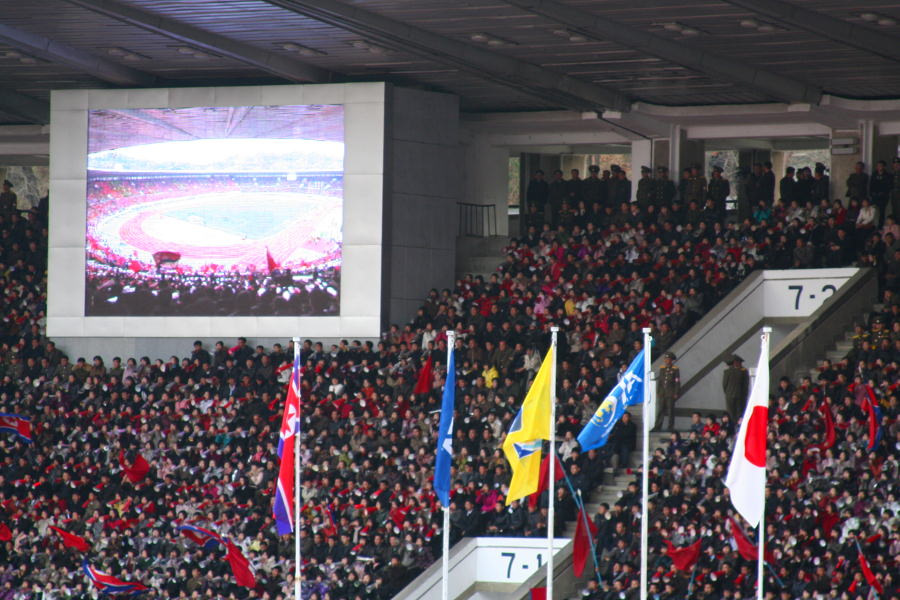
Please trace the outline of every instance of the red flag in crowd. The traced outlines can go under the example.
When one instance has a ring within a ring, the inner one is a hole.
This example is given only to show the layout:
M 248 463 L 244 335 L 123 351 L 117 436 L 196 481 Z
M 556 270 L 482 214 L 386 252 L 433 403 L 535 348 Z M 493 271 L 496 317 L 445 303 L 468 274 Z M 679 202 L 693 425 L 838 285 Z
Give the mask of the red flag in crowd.
M 749 539 L 743 530 L 733 518 L 729 517 L 728 521 L 730 526 L 733 537 L 737 546 L 738 551 L 743 558 L 749 561 L 756 561 L 758 558 L 758 546 L 753 544 Z M 764 560 L 770 563 L 774 563 L 774 555 L 764 549 Z
M 12 539 L 12 535 L 11 531 L 8 526 L 4 523 L 0 523 L 0 541 L 9 541 Z
M 427 394 L 431 392 L 433 387 L 434 374 L 433 369 L 433 359 L 430 354 L 428 358 L 418 374 L 418 378 L 413 391 L 414 394 Z
M 530 600 L 546 600 L 546 589 L 547 588 L 543 587 L 530 588 Z
M 831 409 L 827 402 L 822 402 L 819 407 L 825 423 L 825 439 L 820 443 L 812 446 L 823 451 L 828 449 L 835 445 L 836 437 L 836 433 L 834 421 Z
M 597 529 L 595 524 L 590 519 L 582 507 L 579 511 L 573 545 L 573 571 L 576 577 L 581 577 L 591 552 L 591 541 L 597 534 Z M 589 529 L 590 535 L 587 534 Z
M 226 557 L 231 566 L 237 584 L 244 587 L 254 588 L 256 584 L 256 580 L 249 566 L 249 562 L 243 555 L 238 547 L 232 542 L 226 539 L 227 555 Z
M 537 508 L 540 497 L 543 492 L 549 488 L 549 453 L 543 459 L 540 468 L 538 490 L 529 497 L 529 505 L 532 509 Z M 563 480 L 564 474 L 562 465 L 557 455 L 556 460 L 555 481 Z
M 676 547 L 668 540 L 664 540 L 667 548 L 667 554 L 672 561 L 674 567 L 679 570 L 686 571 L 690 571 L 699 558 L 701 547 L 701 540 L 700 539 L 688 546 L 680 548 Z
M 279 268 L 278 263 L 274 259 L 267 246 L 266 248 L 266 258 L 268 271 L 271 272 Z
M 875 575 L 872 571 L 865 557 L 860 549 L 858 549 L 858 558 L 863 575 L 868 584 L 877 590 L 878 594 L 883 594 L 884 592 L 882 584 L 877 579 Z
M 867 401 L 863 407 L 866 411 L 868 415 L 868 424 L 869 442 L 867 446 L 867 452 L 871 452 L 877 445 L 880 441 L 881 437 L 880 423 L 881 417 L 881 412 L 879 407 L 879 403 L 871 386 L 866 385 Z
M 48 527 L 62 537 L 63 546 L 73 548 L 82 552 L 86 552 L 90 550 L 90 544 L 82 537 L 65 531 L 55 526 Z
M 135 454 L 135 458 L 131 465 L 127 465 L 125 461 L 125 455 L 124 451 L 120 451 L 119 456 L 119 463 L 124 472 L 126 478 L 132 483 L 137 483 L 143 480 L 147 475 L 150 469 L 149 463 L 138 453 Z

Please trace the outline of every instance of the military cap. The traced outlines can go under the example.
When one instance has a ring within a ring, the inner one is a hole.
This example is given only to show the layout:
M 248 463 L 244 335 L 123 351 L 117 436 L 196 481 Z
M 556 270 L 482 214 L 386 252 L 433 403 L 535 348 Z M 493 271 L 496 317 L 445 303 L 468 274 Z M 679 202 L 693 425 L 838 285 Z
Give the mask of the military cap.
M 664 353 L 663 357 L 672 360 L 676 360 L 676 356 L 673 352 L 669 351 L 665 353 Z
M 723 168 L 721 166 L 717 165 L 716 165 L 711 169 L 714 171 L 721 173 L 723 172 Z
M 591 172 L 595 173 L 600 171 L 600 167 L 597 165 L 591 165 L 588 167 L 588 171 Z
M 667 167 L 663 166 L 658 166 L 657 169 L 658 172 L 663 173 L 668 173 L 669 169 Z
M 12 183 L 7 179 L 6 179 L 3 181 L 3 185 L 10 187 L 14 187 Z
M 642 173 L 648 173 L 652 171 L 650 167 L 646 166 L 642 166 L 640 170 L 641 170 Z
M 731 364 L 735 362 L 735 361 L 743 363 L 744 359 L 738 355 L 736 354 L 732 354 L 729 358 L 727 362 L 727 364 Z

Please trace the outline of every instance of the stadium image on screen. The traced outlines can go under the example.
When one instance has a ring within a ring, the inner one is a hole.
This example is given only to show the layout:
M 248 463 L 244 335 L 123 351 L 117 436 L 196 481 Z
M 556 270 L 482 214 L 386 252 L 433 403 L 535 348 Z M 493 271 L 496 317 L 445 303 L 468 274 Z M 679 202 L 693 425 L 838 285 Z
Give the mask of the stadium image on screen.
M 88 130 L 85 316 L 338 316 L 342 246 L 344 139 L 344 113 L 341 105 L 299 105 L 99 110 L 89 111 Z

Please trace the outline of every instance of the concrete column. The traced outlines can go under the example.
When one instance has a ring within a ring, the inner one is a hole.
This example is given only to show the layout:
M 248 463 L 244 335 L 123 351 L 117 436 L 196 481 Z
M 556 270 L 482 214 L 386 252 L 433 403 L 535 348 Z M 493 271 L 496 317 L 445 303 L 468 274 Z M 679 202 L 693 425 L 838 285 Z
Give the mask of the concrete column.
M 680 176 L 682 166 L 681 153 L 685 134 L 680 125 L 671 125 L 669 134 L 668 161 L 668 165 L 670 173 L 670 178 L 677 182 Z
M 867 119 L 860 122 L 860 160 L 865 163 L 865 168 L 867 172 L 871 173 L 874 169 L 875 126 L 875 120 Z
M 647 140 L 637 140 L 631 142 L 631 158 L 632 172 L 630 175 L 632 182 L 632 194 L 631 201 L 636 202 L 637 183 L 640 177 L 640 167 L 647 166 L 654 170 L 652 160 L 653 140 L 645 139 Z

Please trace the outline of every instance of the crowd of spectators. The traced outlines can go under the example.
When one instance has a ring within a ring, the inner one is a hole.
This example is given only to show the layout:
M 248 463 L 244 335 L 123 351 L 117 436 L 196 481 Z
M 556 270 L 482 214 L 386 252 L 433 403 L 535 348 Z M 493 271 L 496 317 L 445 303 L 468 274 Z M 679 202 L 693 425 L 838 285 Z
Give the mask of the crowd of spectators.
M 874 597 L 900 599 L 900 404 L 896 391 L 900 377 L 898 355 L 888 356 L 868 350 L 886 340 L 892 348 L 897 345 L 900 307 L 891 296 L 883 314 L 873 315 L 870 324 L 857 326 L 853 349 L 840 363 L 823 362 L 815 381 L 809 376 L 796 383 L 783 377 L 773 391 L 769 423 L 765 531 L 766 566 L 765 588 L 770 597 L 781 599 L 868 599 Z M 691 597 L 706 600 L 725 600 L 755 598 L 756 561 L 741 556 L 728 518 L 734 514 L 724 482 L 733 441 L 738 425 L 729 416 L 693 414 L 688 431 L 672 433 L 670 439 L 654 452 L 650 466 L 649 549 L 649 597 L 662 600 Z M 592 600 L 609 600 L 636 597 L 639 580 L 639 542 L 640 494 L 635 481 L 613 506 L 602 505 L 593 519 L 598 528 L 596 548 L 601 583 L 591 582 L 582 597 Z M 694 569 L 676 570 L 666 553 L 665 540 L 682 549 L 700 541 L 700 556 Z M 880 431 L 873 442 L 869 427 L 869 387 L 881 410 Z M 861 551 L 882 590 L 866 582 L 859 556 Z M 755 531 L 742 531 L 755 542 Z
M 408 325 L 392 326 L 377 343 L 343 342 L 330 347 L 304 341 L 302 465 L 304 593 L 307 598 L 389 598 L 437 558 L 440 546 L 440 515 L 432 485 L 434 438 L 449 328 L 456 331 L 457 403 L 454 449 L 452 539 L 467 535 L 546 535 L 546 502 L 502 504 L 510 473 L 499 446 L 547 347 L 550 325 L 561 326 L 558 407 L 561 458 L 573 489 L 589 494 L 609 467 L 625 468 L 635 441 L 634 424 L 625 417 L 603 450 L 580 453 L 574 438 L 642 344 L 641 327 L 651 327 L 660 353 L 755 268 L 867 263 L 868 237 L 860 247 L 848 221 L 821 213 L 797 221 L 786 207 L 774 202 L 766 219 L 734 222 L 717 208 L 695 220 L 676 192 L 669 205 L 635 204 L 580 213 L 554 224 L 544 216 L 530 223 L 526 235 L 511 242 L 502 265 L 490 278 L 465 277 L 451 290 L 432 290 Z M 157 597 L 287 598 L 293 591 L 293 539 L 276 537 L 271 514 L 279 424 L 293 346 L 254 347 L 242 339 L 233 347 L 174 349 L 170 359 L 96 357 L 71 361 L 44 334 L 46 215 L 34 214 L 1 228 L 2 236 L 39 243 L 33 257 L 2 251 L 2 281 L 7 300 L 0 359 L 0 411 L 31 417 L 35 436 L 31 445 L 6 434 L 0 440 L 0 522 L 9 530 L 0 547 L 0 600 L 87 598 L 91 586 L 80 569 L 83 553 L 63 546 L 48 527 L 56 526 L 89 539 L 91 564 L 125 579 L 143 581 Z M 858 458 L 859 417 L 848 407 L 835 445 L 809 471 L 805 449 L 821 428 L 812 408 L 796 412 L 789 402 L 773 428 L 772 472 L 773 515 L 783 515 L 772 533 L 792 584 L 794 560 L 811 569 L 816 558 L 829 572 L 851 573 L 850 562 L 836 568 L 836 554 L 846 554 L 846 535 L 826 554 L 807 537 L 787 544 L 789 531 L 805 535 L 822 498 L 806 492 L 807 484 L 835 479 L 837 461 L 853 475 L 877 464 L 878 474 L 853 488 L 840 473 L 835 506 L 865 532 L 886 531 L 864 549 L 883 579 L 893 567 L 873 555 L 878 544 L 897 555 L 896 513 L 896 400 L 891 398 L 895 362 L 860 342 L 860 352 L 874 362 L 859 376 L 874 379 L 886 402 L 884 438 L 873 454 Z M 663 536 L 681 547 L 707 526 L 712 551 L 706 551 L 701 593 L 711 600 L 729 577 L 718 570 L 746 568 L 719 539 L 729 505 L 720 488 L 732 424 L 713 420 L 654 456 L 653 563 L 655 593 L 684 598 L 686 583 L 658 551 Z M 634 489 L 597 522 L 601 582 L 595 598 L 632 597 L 635 573 Z M 258 584 L 251 590 L 236 586 L 224 560 L 177 534 L 178 524 L 206 526 L 234 539 L 251 561 Z M 152 466 L 145 480 L 133 484 L 123 477 L 120 453 L 127 465 L 143 456 Z M 559 528 L 576 513 L 568 485 L 558 485 Z M 429 393 L 413 393 L 429 356 L 434 374 Z M 797 387 L 804 402 L 822 389 L 805 382 Z M 894 291 L 891 267 L 884 267 L 883 285 L 888 299 Z M 846 404 L 840 371 L 831 402 Z M 813 247 L 813 262 L 798 261 L 795 247 Z M 888 238 L 877 259 L 883 262 L 894 241 Z M 843 519 L 826 535 L 852 529 Z M 842 375 L 853 378 L 860 368 L 857 362 Z

